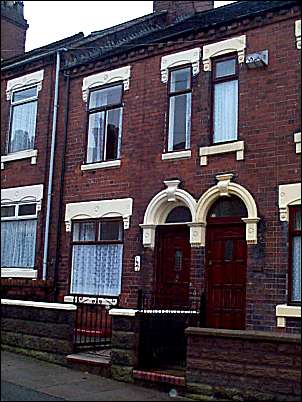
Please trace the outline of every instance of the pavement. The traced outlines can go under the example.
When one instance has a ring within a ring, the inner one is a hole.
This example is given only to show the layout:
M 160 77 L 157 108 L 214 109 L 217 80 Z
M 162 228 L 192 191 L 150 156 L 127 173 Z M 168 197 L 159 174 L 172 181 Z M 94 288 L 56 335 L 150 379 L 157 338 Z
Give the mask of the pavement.
M 1 351 L 1 401 L 173 401 L 188 401 L 189 399 L 178 396 L 169 396 L 169 394 L 152 389 L 109 379 L 46 362 L 30 357 L 5 351 Z

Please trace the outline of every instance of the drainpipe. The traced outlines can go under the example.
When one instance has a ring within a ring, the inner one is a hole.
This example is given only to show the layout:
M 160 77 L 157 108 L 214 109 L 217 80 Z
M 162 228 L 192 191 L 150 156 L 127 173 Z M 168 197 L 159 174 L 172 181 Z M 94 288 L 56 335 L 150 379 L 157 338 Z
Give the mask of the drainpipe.
M 47 275 L 48 246 L 49 240 L 49 235 L 51 208 L 52 191 L 53 177 L 54 164 L 55 148 L 56 137 L 57 117 L 58 106 L 59 84 L 60 60 L 60 51 L 66 49 L 60 49 L 56 51 L 56 64 L 55 83 L 55 87 L 53 109 L 52 136 L 51 139 L 51 148 L 49 168 L 48 181 L 47 204 L 45 230 L 44 243 L 43 264 L 42 279 L 46 281 Z

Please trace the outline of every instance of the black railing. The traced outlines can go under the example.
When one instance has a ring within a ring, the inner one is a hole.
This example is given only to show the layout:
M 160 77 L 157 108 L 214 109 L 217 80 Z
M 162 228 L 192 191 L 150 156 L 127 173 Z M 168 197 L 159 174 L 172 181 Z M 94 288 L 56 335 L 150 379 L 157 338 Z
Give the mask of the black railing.
M 99 296 L 78 296 L 74 296 L 74 303 L 77 307 L 75 328 L 74 335 L 74 343 L 76 351 L 85 350 L 98 350 L 108 348 L 110 348 L 111 344 L 112 324 L 111 317 L 109 314 L 110 308 L 118 306 L 118 299 Z

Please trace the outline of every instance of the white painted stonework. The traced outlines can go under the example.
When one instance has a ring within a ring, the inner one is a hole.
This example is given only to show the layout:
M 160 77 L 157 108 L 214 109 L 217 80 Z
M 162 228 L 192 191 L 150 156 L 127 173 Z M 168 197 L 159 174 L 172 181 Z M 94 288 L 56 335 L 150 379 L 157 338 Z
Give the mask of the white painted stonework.
M 50 309 L 67 310 L 76 310 L 78 306 L 71 304 L 42 302 L 29 301 L 19 300 L 5 299 L 1 299 L 1 304 L 6 305 L 18 306 L 22 306 L 33 307 Z
M 286 327 L 286 317 L 301 318 L 301 306 L 290 306 L 286 304 L 281 304 L 276 306 L 277 328 L 278 327 Z
M 1 189 L 1 204 L 13 203 L 22 202 L 34 202 L 41 203 L 43 196 L 43 184 L 28 186 L 9 188 Z
M 36 279 L 37 277 L 37 270 L 33 269 L 29 269 L 21 268 L 23 269 L 15 268 L 1 268 L 1 277 L 6 278 L 21 278 Z
M 131 66 L 127 66 L 109 71 L 107 71 L 92 75 L 84 78 L 82 88 L 82 95 L 84 102 L 87 102 L 89 91 L 91 89 L 100 86 L 113 83 L 115 82 L 122 81 L 123 83 L 124 90 L 128 90 L 130 85 Z
M 296 154 L 301 153 L 301 132 L 299 132 L 294 134 L 294 141 L 296 148 Z
M 111 160 L 113 161 L 96 162 L 98 163 L 85 164 L 81 165 L 81 170 L 84 171 L 91 170 L 108 168 L 113 167 L 120 167 L 121 163 L 121 160 Z
M 37 154 L 38 154 L 37 150 L 22 150 L 24 151 L 20 151 L 1 156 L 1 170 L 4 170 L 5 167 L 4 163 L 17 160 L 26 159 L 31 159 L 31 164 L 33 165 L 37 163 Z
M 246 35 L 242 35 L 234 38 L 228 39 L 218 42 L 203 46 L 203 65 L 204 71 L 211 71 L 211 58 L 223 55 L 230 53 L 237 52 L 238 58 L 238 64 L 244 63 L 245 57 L 246 39 Z
M 7 100 L 11 100 L 13 92 L 13 91 L 23 89 L 26 87 L 33 85 L 37 85 L 37 87 L 38 93 L 42 88 L 42 83 L 44 76 L 44 70 L 39 70 L 39 71 L 28 74 L 8 81 L 7 84 L 6 92 Z
M 288 221 L 289 219 L 288 206 L 293 205 L 300 205 L 301 203 L 301 183 L 293 183 L 289 184 L 279 185 L 279 208 L 280 220 L 283 221 Z
M 133 198 L 127 198 L 123 199 L 104 200 L 74 203 L 70 203 L 66 205 L 65 217 L 66 231 L 71 231 L 71 221 L 84 219 L 101 218 L 122 217 L 124 224 L 124 229 L 128 229 L 130 224 L 130 217 L 132 214 Z
M 244 160 L 244 141 L 238 141 L 230 143 L 213 145 L 199 148 L 200 161 L 200 165 L 205 167 L 208 163 L 208 156 L 220 154 L 225 153 L 235 152 L 236 154 L 236 160 Z
M 193 76 L 197 75 L 199 73 L 200 67 L 199 68 L 200 62 L 201 48 L 196 48 L 184 51 L 172 54 L 162 57 L 161 62 L 161 81 L 166 84 L 168 80 L 168 72 L 169 68 L 172 68 L 188 64 L 192 64 Z
M 301 20 L 297 20 L 296 22 L 295 20 L 295 29 L 296 45 L 297 49 L 301 50 Z
M 167 153 L 162 154 L 162 160 L 167 160 L 184 159 L 189 159 L 191 156 L 191 150 L 186 150 L 182 151 L 178 151 Z

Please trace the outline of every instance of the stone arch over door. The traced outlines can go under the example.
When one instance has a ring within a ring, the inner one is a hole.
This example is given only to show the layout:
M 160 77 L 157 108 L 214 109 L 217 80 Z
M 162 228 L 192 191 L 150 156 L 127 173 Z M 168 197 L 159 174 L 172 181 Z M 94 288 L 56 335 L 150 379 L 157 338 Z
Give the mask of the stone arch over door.
M 165 224 L 167 216 L 175 207 L 182 206 L 187 207 L 190 211 L 192 218 L 192 222 L 189 223 L 190 229 L 190 243 L 193 245 L 198 242 L 198 234 L 195 229 L 196 221 L 196 200 L 186 191 L 178 188 L 180 181 L 178 180 L 163 181 L 167 188 L 161 191 L 154 196 L 147 207 L 144 217 L 144 222 L 140 225 L 143 229 L 143 246 L 154 248 L 155 242 L 155 232 L 156 226 Z
M 231 180 L 234 174 L 224 174 L 216 176 L 218 183 L 209 189 L 202 195 L 197 204 L 196 217 L 197 222 L 201 225 L 202 230 L 201 237 L 201 246 L 205 246 L 205 231 L 208 211 L 215 201 L 222 196 L 229 196 L 233 195 L 238 197 L 242 200 L 246 207 L 248 216 L 242 219 L 246 225 L 246 240 L 248 244 L 257 244 L 257 224 L 259 220 L 256 203 L 249 191 L 242 186 L 236 183 L 232 183 Z

